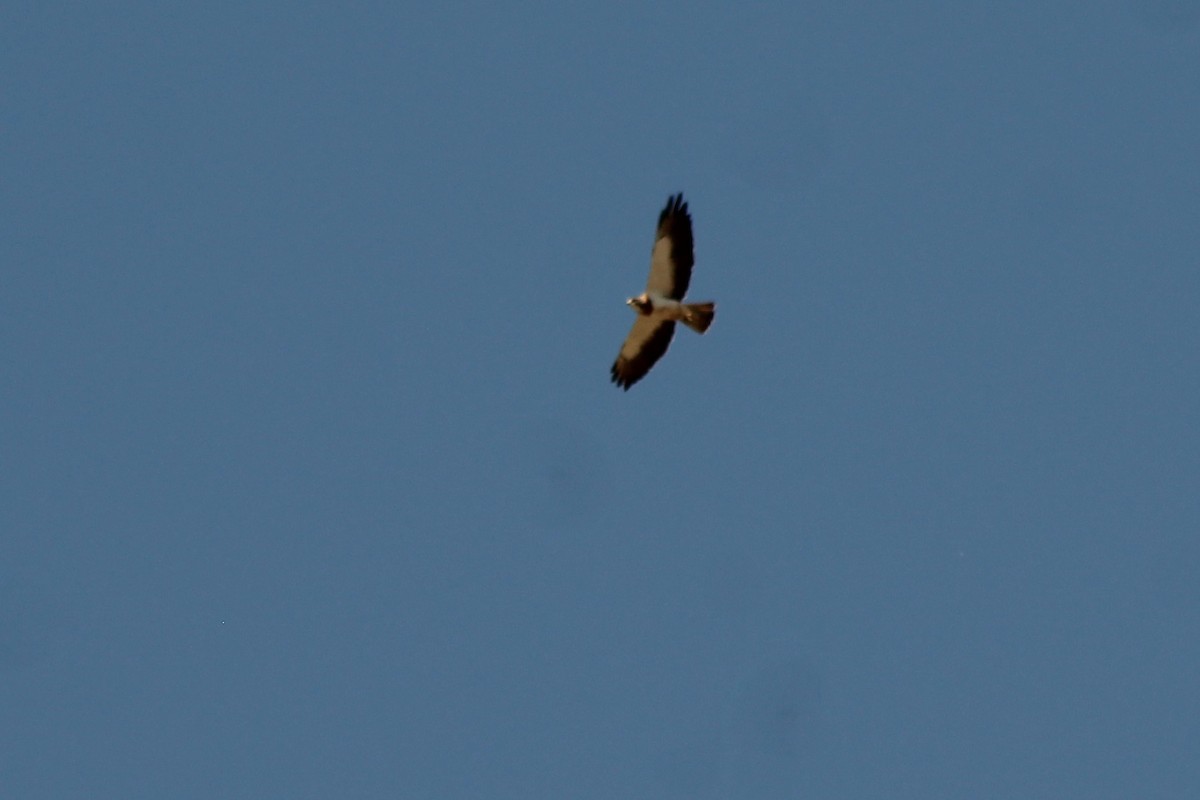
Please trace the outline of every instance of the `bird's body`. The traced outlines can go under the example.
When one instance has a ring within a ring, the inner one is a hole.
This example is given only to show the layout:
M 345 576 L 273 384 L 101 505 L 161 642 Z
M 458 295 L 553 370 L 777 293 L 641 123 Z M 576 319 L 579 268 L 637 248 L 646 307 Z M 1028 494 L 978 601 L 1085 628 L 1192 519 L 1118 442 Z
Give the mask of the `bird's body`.
M 625 301 L 641 315 L 657 321 L 683 322 L 698 333 L 704 333 L 712 322 L 715 303 L 689 304 L 652 292 L 646 292 L 641 295 Z
M 692 228 L 687 206 L 680 194 L 671 196 L 660 215 L 646 290 L 640 295 L 625 301 L 638 315 L 611 370 L 612 381 L 626 390 L 643 377 L 666 351 L 673 336 L 676 322 L 681 322 L 702 335 L 711 324 L 715 311 L 715 303 L 683 303 L 689 283 L 694 260 Z

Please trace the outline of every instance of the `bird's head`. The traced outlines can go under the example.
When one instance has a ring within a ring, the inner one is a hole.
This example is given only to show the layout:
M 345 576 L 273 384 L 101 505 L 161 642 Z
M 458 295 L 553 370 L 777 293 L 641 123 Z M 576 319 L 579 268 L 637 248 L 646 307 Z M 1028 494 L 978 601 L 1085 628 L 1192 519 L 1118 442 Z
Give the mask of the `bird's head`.
M 635 297 L 631 297 L 626 300 L 626 304 L 642 315 L 649 315 L 653 309 L 653 305 L 646 293 Z

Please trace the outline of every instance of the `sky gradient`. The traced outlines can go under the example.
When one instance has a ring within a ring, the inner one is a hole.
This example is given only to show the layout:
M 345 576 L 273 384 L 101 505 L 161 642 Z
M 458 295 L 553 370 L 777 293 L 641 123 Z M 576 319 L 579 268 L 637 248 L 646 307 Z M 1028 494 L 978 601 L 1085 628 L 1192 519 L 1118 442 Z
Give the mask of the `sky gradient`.
M 8 4 L 1 10 L 0 253 L 0 795 L 15 798 L 968 798 L 1181 798 L 1200 795 L 1200 325 L 1200 1 L 807 3 L 403 4 Z M 703 338 L 681 328 L 668 355 L 628 394 L 609 385 L 608 369 L 633 318 L 623 299 L 642 290 L 658 211 L 676 190 L 690 202 L 697 243 L 691 297 L 718 301 L 716 322 Z

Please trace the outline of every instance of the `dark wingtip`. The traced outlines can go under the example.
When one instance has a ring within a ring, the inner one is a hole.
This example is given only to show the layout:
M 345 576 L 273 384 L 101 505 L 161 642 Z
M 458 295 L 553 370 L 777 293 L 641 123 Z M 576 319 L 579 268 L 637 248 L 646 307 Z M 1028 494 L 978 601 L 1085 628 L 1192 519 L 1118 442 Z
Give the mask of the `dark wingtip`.
M 623 377 L 619 372 L 615 363 L 611 369 L 611 382 L 623 390 L 627 392 L 636 380 L 629 380 Z
M 666 205 L 660 214 L 659 221 L 660 226 L 669 216 L 676 215 L 681 215 L 686 216 L 690 221 L 690 215 L 688 209 L 688 203 L 683 200 L 683 194 L 681 192 L 669 196 Z

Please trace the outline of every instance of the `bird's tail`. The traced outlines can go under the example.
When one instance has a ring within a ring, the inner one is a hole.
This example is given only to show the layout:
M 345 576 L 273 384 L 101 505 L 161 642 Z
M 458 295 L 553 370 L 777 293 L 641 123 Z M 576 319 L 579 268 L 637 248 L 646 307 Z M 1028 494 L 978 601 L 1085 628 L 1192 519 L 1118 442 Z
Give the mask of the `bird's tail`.
M 683 314 L 682 321 L 690 328 L 700 334 L 704 334 L 710 326 L 715 316 L 715 304 L 711 302 L 692 304 L 686 304 L 682 306 Z

